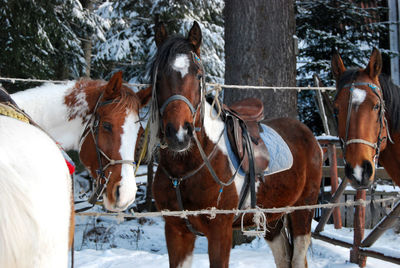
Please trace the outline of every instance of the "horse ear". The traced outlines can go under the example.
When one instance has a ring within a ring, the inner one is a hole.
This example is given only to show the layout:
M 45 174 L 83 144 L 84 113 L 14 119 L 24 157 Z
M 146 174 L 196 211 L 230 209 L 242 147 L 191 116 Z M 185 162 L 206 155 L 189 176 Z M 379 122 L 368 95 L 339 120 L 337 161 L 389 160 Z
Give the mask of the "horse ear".
M 105 94 L 104 98 L 107 99 L 112 99 L 116 97 L 119 93 L 122 85 L 122 71 L 118 71 L 113 75 L 107 84 L 105 90 Z
M 202 39 L 202 33 L 199 25 L 195 20 L 193 24 L 193 25 L 188 35 L 188 41 L 194 46 L 196 54 L 199 56 L 200 56 L 200 47 Z
M 136 93 L 138 97 L 140 100 L 140 108 L 144 107 L 149 101 L 151 99 L 152 95 L 152 86 L 150 86 L 145 89 L 141 90 Z
M 338 80 L 343 73 L 344 73 L 346 69 L 341 58 L 339 54 L 336 50 L 334 50 L 331 62 L 331 67 L 332 73 L 335 79 Z
M 155 40 L 157 48 L 161 47 L 161 46 L 168 37 L 168 34 L 165 27 L 163 23 L 156 23 L 155 28 Z
M 380 75 L 382 68 L 382 57 L 380 51 L 376 48 L 374 48 L 370 57 L 369 63 L 368 64 L 365 70 L 370 77 L 374 79 L 375 78 L 376 78 Z

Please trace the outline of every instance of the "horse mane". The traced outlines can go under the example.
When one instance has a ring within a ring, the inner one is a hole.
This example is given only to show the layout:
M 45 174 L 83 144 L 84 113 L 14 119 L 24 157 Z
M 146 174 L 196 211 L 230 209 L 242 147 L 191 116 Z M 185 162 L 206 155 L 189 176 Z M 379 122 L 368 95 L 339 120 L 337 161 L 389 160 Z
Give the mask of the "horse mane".
M 128 85 L 123 84 L 120 90 L 120 94 L 114 99 L 117 104 L 113 109 L 113 111 L 118 112 L 124 111 L 127 109 L 131 111 L 140 108 L 140 101 L 138 97 L 132 89 Z M 94 105 L 100 93 L 105 89 L 106 81 L 100 80 L 81 79 L 75 83 L 75 88 L 79 90 L 84 90 L 88 96 L 92 96 L 96 98 Z M 94 108 L 93 106 L 89 108 Z
M 194 47 L 185 37 L 179 36 L 174 36 L 169 38 L 158 48 L 157 52 L 153 58 L 150 65 L 150 72 L 149 70 L 151 85 L 153 85 L 153 89 L 152 97 L 150 105 L 150 112 L 148 124 L 149 124 L 149 130 L 148 155 L 149 160 L 155 148 L 160 141 L 159 138 L 160 122 L 158 106 L 156 94 L 155 81 L 156 83 L 158 73 L 162 72 L 169 75 L 172 71 L 171 63 L 175 58 L 177 54 L 186 54 L 190 52 L 194 51 Z
M 385 108 L 386 112 L 389 117 L 389 120 L 391 124 L 391 130 L 400 131 L 400 87 L 394 84 L 388 75 L 384 74 L 380 74 L 379 79 L 382 91 L 385 104 Z M 339 94 L 345 85 L 345 84 L 350 83 L 356 78 L 360 70 L 355 68 L 350 68 L 345 71 L 341 76 L 337 84 L 337 92 L 335 98 L 336 99 Z
M 150 65 L 150 74 L 151 84 L 153 84 L 155 78 L 154 76 L 158 68 L 158 72 L 163 72 L 167 74 L 170 74 L 172 70 L 171 66 L 172 60 L 174 60 L 177 54 L 185 54 L 194 51 L 194 47 L 185 37 L 179 36 L 172 36 L 165 41 L 162 46 L 158 48 L 157 52 L 152 61 Z
M 387 112 L 391 126 L 392 130 L 396 131 L 400 131 L 400 87 L 394 84 L 389 76 L 385 74 L 381 74 L 379 77 L 379 81 L 382 88 L 385 104 L 385 108 Z

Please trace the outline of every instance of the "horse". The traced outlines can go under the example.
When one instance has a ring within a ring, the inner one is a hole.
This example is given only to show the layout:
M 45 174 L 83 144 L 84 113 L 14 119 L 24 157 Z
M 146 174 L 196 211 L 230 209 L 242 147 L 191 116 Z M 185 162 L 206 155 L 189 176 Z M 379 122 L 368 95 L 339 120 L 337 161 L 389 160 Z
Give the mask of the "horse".
M 65 161 L 58 147 L 50 137 L 39 129 L 25 122 L 20 121 L 14 118 L 0 115 L 0 242 L 0 267 L 68 267 L 68 251 L 72 243 L 70 235 L 74 228 L 71 213 L 73 207 L 71 178 Z
M 138 111 L 149 100 L 151 91 L 141 90 L 137 94 L 122 81 L 122 72 L 116 72 L 109 81 L 84 79 L 59 85 L 48 84 L 12 94 L 12 97 L 20 107 L 26 111 L 33 119 L 39 125 L 46 131 L 67 150 L 77 150 L 81 161 L 88 170 L 92 178 L 96 178 L 97 186 L 88 202 L 95 204 L 99 197 L 103 195 L 103 204 L 106 209 L 112 211 L 122 211 L 134 202 L 137 189 L 134 172 L 135 164 L 134 154 L 140 123 Z
M 382 58 L 379 50 L 374 47 L 366 68 L 352 68 L 346 69 L 340 56 L 336 51 L 333 55 L 331 64 L 332 74 L 336 81 L 336 94 L 334 102 L 335 113 L 337 118 L 338 134 L 342 145 L 345 162 L 345 175 L 355 189 L 366 189 L 373 183 L 375 175 L 376 165 L 381 164 L 395 183 L 400 186 L 400 88 L 394 84 L 388 76 L 381 73 L 382 67 Z
M 224 132 L 225 124 L 214 108 L 205 99 L 205 74 L 201 63 L 200 50 L 202 35 L 200 27 L 195 21 L 187 36 L 169 37 L 163 24 L 156 28 L 155 39 L 158 48 L 155 57 L 151 62 L 152 96 L 149 119 L 150 128 L 149 151 L 159 143 L 159 163 L 153 183 L 153 193 L 158 210 L 197 210 L 209 208 L 228 209 L 238 208 L 239 198 L 245 176 L 235 170 L 233 161 L 228 155 L 227 137 Z M 321 148 L 312 133 L 305 125 L 294 119 L 281 118 L 267 121 L 267 125 L 280 135 L 287 144 L 293 157 L 293 164 L 284 171 L 266 176 L 261 174 L 256 183 L 256 199 L 258 207 L 263 208 L 309 205 L 316 204 L 322 175 L 322 153 Z M 232 230 L 241 226 L 241 218 L 234 219 L 234 214 L 218 214 L 214 217 L 203 216 L 188 216 L 186 220 L 179 217 L 165 216 L 165 233 L 170 267 L 190 267 L 196 235 L 201 233 L 207 237 L 210 267 L 228 267 L 230 250 L 232 246 Z M 310 242 L 313 210 L 294 211 L 283 218 L 283 213 L 272 213 L 264 214 L 268 223 L 268 231 L 265 237 L 272 250 L 276 265 L 280 267 L 307 267 L 306 253 Z M 252 214 L 246 214 L 243 219 L 244 226 L 252 226 Z M 248 208 L 250 196 L 246 197 L 243 208 Z M 290 236 L 290 242 L 283 227 L 286 226 Z M 202 151 L 211 167 L 209 168 L 202 155 Z M 218 178 L 211 176 L 212 170 Z

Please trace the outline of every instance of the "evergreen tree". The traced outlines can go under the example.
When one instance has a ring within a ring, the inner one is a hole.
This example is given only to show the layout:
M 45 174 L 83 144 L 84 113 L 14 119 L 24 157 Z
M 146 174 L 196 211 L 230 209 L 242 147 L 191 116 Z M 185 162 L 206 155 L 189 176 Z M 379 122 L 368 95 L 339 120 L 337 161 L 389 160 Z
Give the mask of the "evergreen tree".
M 97 14 L 107 21 L 108 25 L 106 36 L 106 42 L 94 42 L 94 64 L 97 70 L 96 77 L 106 77 L 117 69 L 124 71 L 124 78 L 131 82 L 149 82 L 146 73 L 146 64 L 155 53 L 156 49 L 154 38 L 154 26 L 157 21 L 163 22 L 166 26 L 169 33 L 176 33 L 187 34 L 194 20 L 200 23 L 203 33 L 202 55 L 208 78 L 212 81 L 222 82 L 224 71 L 224 41 L 223 36 L 224 32 L 222 14 L 223 0 L 185 1 L 170 0 L 166 1 L 154 1 L 142 0 L 136 1 L 122 0 L 124 1 L 106 2 L 98 7 Z
M 84 61 L 79 31 L 86 30 L 94 30 L 96 24 L 92 15 L 84 12 L 78 0 L 43 0 L 39 1 L 31 0 L 0 0 L 0 45 L 1 49 L 0 58 L 0 75 L 5 76 L 21 78 L 58 79 L 74 78 L 79 77 L 81 74 Z

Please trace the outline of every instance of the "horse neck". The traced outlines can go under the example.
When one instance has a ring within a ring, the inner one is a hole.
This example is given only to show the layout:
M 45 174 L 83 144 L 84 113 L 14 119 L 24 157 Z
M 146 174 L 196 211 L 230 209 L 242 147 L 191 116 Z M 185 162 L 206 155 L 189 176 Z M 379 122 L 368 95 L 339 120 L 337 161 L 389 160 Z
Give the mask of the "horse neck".
M 70 121 L 71 108 L 68 107 L 65 102 L 65 96 L 71 92 L 71 90 L 74 86 L 75 82 L 68 82 L 70 83 L 60 85 L 48 84 L 12 94 L 12 97 L 18 105 L 21 108 L 30 115 L 32 119 L 66 149 L 78 150 L 79 139 L 83 130 L 84 124 L 82 117 L 77 116 Z

